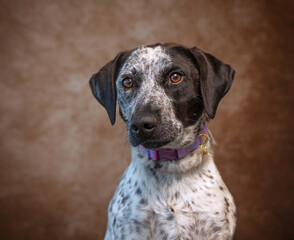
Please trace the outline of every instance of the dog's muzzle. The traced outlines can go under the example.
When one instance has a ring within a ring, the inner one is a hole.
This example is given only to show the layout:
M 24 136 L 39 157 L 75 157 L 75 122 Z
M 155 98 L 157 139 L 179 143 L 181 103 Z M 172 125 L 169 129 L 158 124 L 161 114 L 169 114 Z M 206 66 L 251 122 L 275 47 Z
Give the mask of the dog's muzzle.
M 157 129 L 160 123 L 159 117 L 154 114 L 150 113 L 146 112 L 148 113 L 142 113 L 138 115 L 137 115 L 131 119 L 130 127 L 131 135 L 140 142 L 143 142 L 147 140 L 152 138 L 156 132 Z
M 135 146 L 142 145 L 148 148 L 155 149 L 159 148 L 165 145 L 173 140 L 171 135 L 166 133 L 169 126 L 161 121 L 160 112 L 159 110 L 154 110 L 150 111 L 143 107 L 134 112 L 131 118 L 128 126 L 129 136 L 129 140 L 132 146 L 137 147 Z

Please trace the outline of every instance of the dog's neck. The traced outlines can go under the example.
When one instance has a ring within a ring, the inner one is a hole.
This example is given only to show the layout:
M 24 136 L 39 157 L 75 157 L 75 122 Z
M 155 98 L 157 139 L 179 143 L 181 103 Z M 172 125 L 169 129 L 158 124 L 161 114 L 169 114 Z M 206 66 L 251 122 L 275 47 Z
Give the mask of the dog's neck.
M 182 148 L 174 149 L 168 148 L 152 149 L 148 149 L 140 145 L 139 148 L 142 151 L 148 156 L 148 159 L 156 161 L 167 161 L 178 160 L 184 158 L 190 154 L 190 153 L 199 148 L 203 149 L 203 154 L 208 154 L 206 151 L 206 145 L 208 141 L 208 131 L 206 125 L 204 125 L 203 129 L 200 133 L 196 138 L 196 139 L 193 143 L 188 146 Z
M 181 174 L 192 171 L 195 169 L 200 168 L 203 162 L 208 161 L 212 159 L 212 152 L 213 154 L 212 147 L 214 141 L 210 133 L 207 129 L 207 136 L 208 140 L 205 146 L 205 150 L 199 147 L 193 151 L 183 158 L 176 160 L 164 161 L 160 161 L 150 160 L 147 154 L 142 151 L 139 147 L 132 147 L 132 165 L 136 165 L 136 166 L 145 168 L 146 169 L 151 169 L 151 171 L 159 172 L 169 174 Z
M 181 196 L 189 195 L 189 196 L 194 194 L 190 191 L 199 191 L 199 196 L 202 196 L 206 194 L 212 194 L 215 190 L 215 186 L 223 186 L 222 180 L 213 160 L 213 155 L 211 154 L 204 157 L 201 149 L 196 150 L 184 158 L 177 161 L 168 161 L 160 162 L 151 160 L 136 147 L 132 147 L 132 162 L 128 169 L 131 175 L 135 175 L 134 177 L 139 181 L 143 190 L 148 193 L 148 202 L 150 205 L 157 206 L 159 199 L 164 199 L 165 202 L 171 206 L 179 204 L 181 206 L 186 203 L 191 206 L 193 211 L 198 211 L 197 206 L 191 202 L 197 200 L 193 199 L 183 201 L 183 198 L 174 199 L 174 197 L 180 193 Z M 211 141 L 208 142 L 207 150 L 211 152 Z M 154 207 L 155 211 L 158 208 Z M 173 201 L 180 201 L 176 203 Z

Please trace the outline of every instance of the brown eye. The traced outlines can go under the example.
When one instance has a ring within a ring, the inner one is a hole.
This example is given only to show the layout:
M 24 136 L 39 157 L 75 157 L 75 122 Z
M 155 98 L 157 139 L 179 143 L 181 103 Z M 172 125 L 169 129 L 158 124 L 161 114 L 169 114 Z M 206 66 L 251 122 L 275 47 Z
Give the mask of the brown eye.
M 181 81 L 182 80 L 182 76 L 181 75 L 177 73 L 173 73 L 170 77 L 171 82 L 173 83 L 177 83 Z
M 133 80 L 130 78 L 125 78 L 125 80 L 124 78 L 122 82 L 123 84 L 126 88 L 131 88 L 133 85 Z

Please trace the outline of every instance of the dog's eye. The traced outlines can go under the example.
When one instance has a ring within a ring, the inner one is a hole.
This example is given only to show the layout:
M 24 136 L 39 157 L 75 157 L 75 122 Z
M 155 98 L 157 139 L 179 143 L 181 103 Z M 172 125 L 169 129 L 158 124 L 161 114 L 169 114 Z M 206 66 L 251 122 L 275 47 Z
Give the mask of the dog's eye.
M 170 77 L 171 82 L 173 83 L 177 83 L 181 81 L 182 80 L 182 76 L 178 73 L 173 73 Z
M 133 85 L 133 80 L 130 78 L 126 78 L 122 80 L 122 84 L 127 88 L 131 88 Z

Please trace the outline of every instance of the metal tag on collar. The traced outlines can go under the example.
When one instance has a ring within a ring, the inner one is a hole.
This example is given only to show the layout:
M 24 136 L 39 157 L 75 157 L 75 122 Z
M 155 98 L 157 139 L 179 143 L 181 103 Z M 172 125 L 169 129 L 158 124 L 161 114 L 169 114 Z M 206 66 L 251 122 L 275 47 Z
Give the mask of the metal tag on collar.
M 199 146 L 199 148 L 201 148 L 203 152 L 202 157 L 207 156 L 209 156 L 209 154 L 207 150 L 206 145 L 208 141 L 208 137 L 207 134 L 199 134 L 200 139 L 201 138 L 203 137 L 205 138 L 204 142 L 202 142 Z M 200 140 L 201 142 L 201 139 Z

